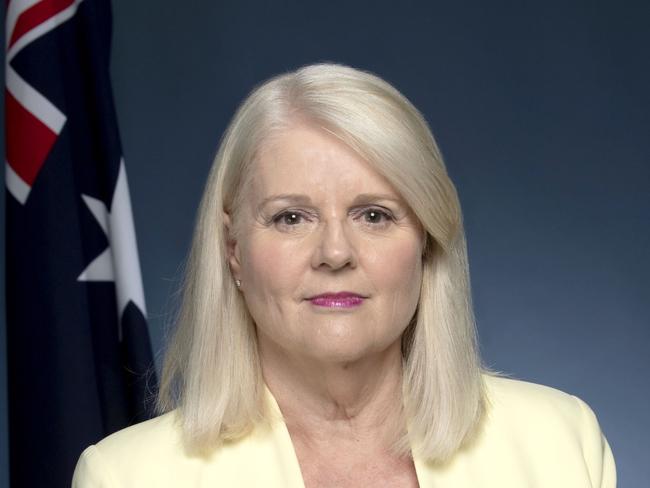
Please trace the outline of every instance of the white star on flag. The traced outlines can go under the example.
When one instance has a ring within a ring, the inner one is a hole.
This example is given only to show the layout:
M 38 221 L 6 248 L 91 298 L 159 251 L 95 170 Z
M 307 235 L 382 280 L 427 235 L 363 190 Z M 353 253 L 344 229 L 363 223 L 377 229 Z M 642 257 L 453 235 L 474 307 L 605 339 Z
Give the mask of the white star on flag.
M 111 281 L 115 282 L 119 319 L 130 300 L 141 310 L 142 314 L 146 316 L 145 304 L 140 269 L 130 198 L 123 157 L 120 161 L 119 172 L 109 212 L 104 202 L 96 198 L 82 194 L 83 200 L 106 235 L 109 244 L 105 250 L 91 262 L 79 276 L 77 281 Z M 122 334 L 121 326 L 119 335 L 121 340 Z

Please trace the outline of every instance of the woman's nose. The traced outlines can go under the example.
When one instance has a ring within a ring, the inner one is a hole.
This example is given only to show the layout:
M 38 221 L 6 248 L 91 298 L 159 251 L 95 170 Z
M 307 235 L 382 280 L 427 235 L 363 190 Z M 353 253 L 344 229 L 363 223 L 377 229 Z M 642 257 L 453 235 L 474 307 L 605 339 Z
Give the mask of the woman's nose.
M 333 269 L 338 269 L 348 265 L 354 268 L 357 264 L 357 252 L 348 234 L 350 230 L 345 228 L 345 224 L 335 220 L 330 220 L 323 225 L 319 233 L 318 240 L 313 256 L 312 264 L 314 268 L 318 268 L 324 265 Z

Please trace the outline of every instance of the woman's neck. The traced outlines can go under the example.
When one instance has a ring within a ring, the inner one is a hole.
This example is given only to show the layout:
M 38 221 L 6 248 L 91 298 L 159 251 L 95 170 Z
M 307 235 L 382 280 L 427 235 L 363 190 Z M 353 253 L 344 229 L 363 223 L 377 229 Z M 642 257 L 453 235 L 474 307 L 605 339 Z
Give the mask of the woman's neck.
M 369 444 L 385 450 L 405 429 L 402 408 L 402 361 L 400 345 L 398 341 L 384 351 L 350 362 L 330 362 L 318 361 L 302 356 L 292 356 L 268 344 L 260 343 L 260 354 L 265 381 L 277 401 L 293 439 L 315 447 L 319 445 L 330 446 L 335 442 L 342 446 L 347 444 L 358 445 Z

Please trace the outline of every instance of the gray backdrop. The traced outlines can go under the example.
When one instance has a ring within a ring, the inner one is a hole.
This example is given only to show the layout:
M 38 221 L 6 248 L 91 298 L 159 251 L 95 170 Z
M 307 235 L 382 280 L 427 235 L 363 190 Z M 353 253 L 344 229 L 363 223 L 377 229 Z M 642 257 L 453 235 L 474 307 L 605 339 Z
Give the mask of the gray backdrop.
M 310 62 L 331 60 L 370 70 L 392 82 L 424 112 L 440 144 L 464 208 L 475 303 L 482 351 L 487 364 L 516 377 L 550 385 L 583 397 L 596 412 L 616 456 L 621 487 L 645 487 L 650 479 L 649 417 L 650 261 L 650 69 L 648 60 L 650 13 L 649 2 L 467 2 L 357 2 L 310 2 L 118 0 L 114 2 L 114 48 L 112 69 L 117 108 L 130 183 L 154 350 L 161 350 L 164 326 L 192 230 L 196 207 L 218 140 L 237 104 L 256 83 L 274 74 Z M 7 484 L 5 331 L 0 327 L 0 487 Z

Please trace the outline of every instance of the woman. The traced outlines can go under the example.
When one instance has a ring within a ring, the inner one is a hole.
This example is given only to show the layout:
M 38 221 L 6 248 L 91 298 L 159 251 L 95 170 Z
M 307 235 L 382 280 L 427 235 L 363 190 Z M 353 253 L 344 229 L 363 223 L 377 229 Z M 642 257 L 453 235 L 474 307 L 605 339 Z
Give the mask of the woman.
M 374 75 L 343 66 L 322 63 L 277 77 L 256 88 L 239 109 L 224 136 L 207 183 L 192 246 L 178 326 L 165 359 L 159 398 L 160 416 L 112 435 L 82 453 L 73 479 L 73 487 L 188 486 L 343 487 L 382 486 L 401 487 L 615 487 L 614 459 L 592 411 L 580 399 L 547 387 L 498 377 L 480 367 L 470 297 L 466 249 L 459 202 L 437 147 L 422 115 L 394 88 Z

